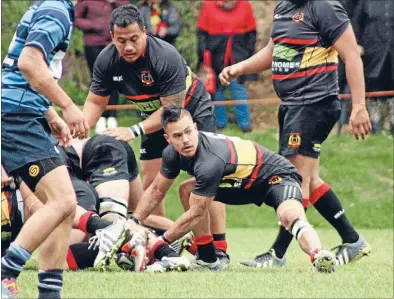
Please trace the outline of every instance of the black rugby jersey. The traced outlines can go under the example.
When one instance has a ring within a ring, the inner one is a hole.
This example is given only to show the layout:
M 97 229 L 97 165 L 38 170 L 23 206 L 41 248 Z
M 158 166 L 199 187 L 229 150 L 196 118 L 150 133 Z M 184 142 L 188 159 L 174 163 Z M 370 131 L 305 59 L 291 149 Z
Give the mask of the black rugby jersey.
M 275 153 L 252 141 L 248 140 L 244 140 L 238 137 L 231 137 L 224 135 L 204 132 L 200 132 L 198 147 L 195 156 L 190 158 L 184 157 L 179 154 L 172 145 L 168 145 L 163 152 L 161 169 L 160 171 L 163 176 L 169 179 L 174 179 L 183 170 L 196 177 L 196 183 L 192 193 L 208 197 L 216 195 L 218 188 L 240 188 L 247 189 L 255 187 L 275 175 L 296 174 L 296 169 L 289 161 Z
M 126 96 L 126 98 L 135 103 L 140 111 L 148 115 L 161 108 L 160 97 L 164 97 L 175 94 L 187 89 L 187 95 L 185 101 L 185 108 L 192 114 L 193 118 L 210 115 L 212 113 L 210 96 L 207 95 L 203 84 L 191 71 L 183 58 L 173 46 L 162 40 L 147 34 L 147 44 L 145 54 L 133 63 L 126 62 L 120 55 L 115 46 L 111 43 L 100 53 L 95 63 L 94 68 L 92 82 L 90 90 L 95 94 L 102 96 L 109 96 L 114 88 Z
M 338 54 L 332 46 L 347 28 L 349 23 L 348 15 L 338 1 L 318 0 L 281 0 L 274 11 L 274 18 L 271 36 L 274 46 L 272 68 L 272 77 L 275 90 L 284 105 L 288 104 L 297 105 L 313 103 L 332 95 L 338 95 L 339 90 L 337 74 L 338 60 Z

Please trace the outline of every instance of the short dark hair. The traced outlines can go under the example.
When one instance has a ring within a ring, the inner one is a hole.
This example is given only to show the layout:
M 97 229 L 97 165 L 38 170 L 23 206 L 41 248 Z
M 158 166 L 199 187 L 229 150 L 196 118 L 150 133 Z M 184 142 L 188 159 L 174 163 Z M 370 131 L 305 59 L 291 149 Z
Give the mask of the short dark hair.
M 116 26 L 124 28 L 131 24 L 136 23 L 140 26 L 141 30 L 144 28 L 144 23 L 142 15 L 138 8 L 134 5 L 133 4 L 129 4 L 117 8 L 112 11 L 110 18 L 110 29 L 113 33 L 114 29 L 114 25 L 118 25 Z
M 163 108 L 163 111 L 161 115 L 161 123 L 163 128 L 166 129 L 168 123 L 173 123 L 179 121 L 184 115 L 188 116 L 192 118 L 189 112 L 185 109 L 176 105 L 168 105 Z

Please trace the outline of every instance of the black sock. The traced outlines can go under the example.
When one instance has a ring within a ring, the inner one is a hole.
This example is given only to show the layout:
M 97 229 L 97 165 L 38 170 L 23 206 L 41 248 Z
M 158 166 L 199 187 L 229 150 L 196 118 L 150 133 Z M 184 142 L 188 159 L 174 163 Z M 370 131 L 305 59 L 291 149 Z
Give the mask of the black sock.
M 276 239 L 271 247 L 271 248 L 275 250 L 275 253 L 278 258 L 283 258 L 293 238 L 293 236 L 290 232 L 286 230 L 286 228 L 281 225 Z
M 88 248 L 90 244 L 86 242 L 83 242 L 79 243 L 73 244 L 69 247 L 66 260 L 68 265 L 71 271 L 72 270 L 83 269 L 93 267 L 94 263 L 94 261 L 99 251 L 99 249 L 94 250 L 92 249 L 88 249 Z
M 213 234 L 213 240 L 216 241 L 222 241 L 226 240 L 226 234 L 224 233 L 220 234 Z
M 60 292 L 62 288 L 63 284 L 63 270 L 59 269 L 55 269 L 53 270 L 40 270 L 38 274 L 38 281 L 39 279 L 38 287 L 39 293 L 37 298 L 48 299 L 60 299 Z
M 164 257 L 179 257 L 179 255 L 166 243 L 162 243 L 155 249 L 154 253 L 154 257 L 159 260 L 160 260 Z
M 164 229 L 160 228 L 147 225 L 144 224 L 144 227 L 146 227 L 154 231 L 156 235 L 160 236 L 164 234 L 167 231 Z
M 204 261 L 204 262 L 211 263 L 215 262 L 217 260 L 215 248 L 212 240 L 210 243 L 202 245 L 197 245 L 197 250 L 199 258 L 200 259 Z
M 353 243 L 357 242 L 359 238 L 358 234 L 350 223 L 344 212 L 344 210 L 341 204 L 339 199 L 333 191 L 327 184 L 324 184 L 314 191 L 311 197 L 311 202 L 317 210 L 338 232 L 342 239 L 343 243 Z
M 95 233 L 96 231 L 97 230 L 105 228 L 113 224 L 113 222 L 101 218 L 96 215 L 91 215 L 88 220 L 86 225 L 86 229 L 88 233 Z

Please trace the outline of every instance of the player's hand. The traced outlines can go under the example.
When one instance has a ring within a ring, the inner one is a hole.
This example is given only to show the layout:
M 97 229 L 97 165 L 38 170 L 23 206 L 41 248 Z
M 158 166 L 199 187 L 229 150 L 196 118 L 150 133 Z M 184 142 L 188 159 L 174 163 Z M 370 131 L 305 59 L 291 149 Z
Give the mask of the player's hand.
M 352 111 L 349 122 L 352 134 L 354 134 L 357 141 L 360 137 L 365 140 L 365 135 L 367 135 L 372 129 L 368 112 L 365 106 L 365 104 L 354 104 L 352 108 Z
M 56 118 L 48 122 L 50 126 L 52 131 L 52 135 L 57 139 L 60 145 L 61 146 L 70 147 L 72 138 L 71 133 L 69 128 L 67 125 L 64 120 L 59 117 Z
M 80 109 L 73 103 L 69 104 L 69 105 L 62 109 L 63 117 L 66 123 L 67 123 L 71 133 L 72 137 L 75 138 L 83 139 L 88 137 L 89 133 L 89 126 L 87 121 L 84 115 Z
M 220 81 L 223 86 L 229 86 L 231 81 L 235 80 L 238 76 L 242 75 L 242 70 L 239 64 L 234 64 L 223 69 L 219 76 Z
M 128 127 L 116 127 L 118 128 L 106 129 L 103 133 L 103 135 L 114 137 L 116 140 L 128 142 L 134 139 L 136 137 Z

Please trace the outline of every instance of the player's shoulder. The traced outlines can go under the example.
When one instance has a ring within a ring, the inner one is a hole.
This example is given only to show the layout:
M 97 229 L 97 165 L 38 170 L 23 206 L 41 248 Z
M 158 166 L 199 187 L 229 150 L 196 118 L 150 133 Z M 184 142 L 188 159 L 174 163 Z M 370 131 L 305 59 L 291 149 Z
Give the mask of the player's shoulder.
M 162 157 L 165 158 L 173 159 L 179 157 L 179 155 L 175 148 L 172 144 L 168 144 L 170 145 L 167 145 L 165 149 L 164 149 L 162 153 Z
M 147 35 L 148 41 L 149 53 L 149 57 L 151 61 L 155 64 L 156 63 L 164 63 L 167 61 L 172 61 L 172 60 L 181 58 L 182 60 L 182 57 L 178 51 L 174 46 L 167 42 L 151 35 Z
M 47 13 L 47 15 L 53 15 L 62 14 L 66 17 L 71 20 L 71 16 L 74 15 L 70 13 L 74 11 L 73 4 L 68 2 L 70 1 L 61 0 L 57 0 L 59 1 L 42 1 L 37 4 L 36 3 L 37 8 L 35 13 L 38 14 Z
M 120 57 L 118 52 L 114 44 L 110 43 L 101 51 L 97 57 L 96 62 L 96 64 L 100 66 L 98 67 L 103 67 L 110 68 L 119 62 Z

